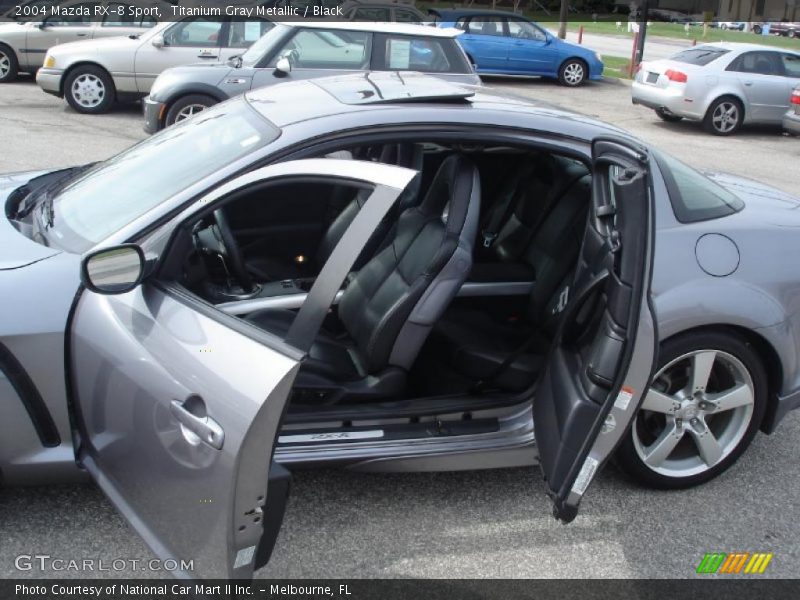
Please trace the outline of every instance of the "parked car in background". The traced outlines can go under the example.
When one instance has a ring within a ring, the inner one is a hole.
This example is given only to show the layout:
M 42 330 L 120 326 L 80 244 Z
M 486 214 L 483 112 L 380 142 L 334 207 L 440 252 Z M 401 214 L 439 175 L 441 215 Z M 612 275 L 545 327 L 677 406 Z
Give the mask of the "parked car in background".
M 790 100 L 790 107 L 783 117 L 782 124 L 785 131 L 792 133 L 796 135 L 800 135 L 800 85 L 793 90 Z
M 98 40 L 105 37 L 139 35 L 156 25 L 157 19 L 153 16 L 145 16 L 135 19 L 124 19 L 111 12 L 98 21 L 95 17 L 83 16 L 50 16 L 33 20 L 6 23 L 0 24 L 0 83 L 13 81 L 19 72 L 35 73 L 42 65 L 47 51 L 56 45 L 79 40 Z M 59 5 L 64 7 L 78 9 L 98 5 L 120 5 L 145 9 L 158 9 L 161 15 L 168 14 L 170 4 L 157 0 L 104 0 L 100 1 L 72 0 Z
M 602 56 L 588 48 L 561 40 L 536 23 L 515 13 L 487 10 L 448 10 L 430 9 L 431 14 L 437 16 L 436 27 L 454 27 L 465 32 L 458 40 L 479 74 L 487 75 L 536 76 L 556 78 L 565 86 L 578 86 L 589 80 L 602 80 L 603 67 Z
M 465 84 L 480 85 L 480 81 L 456 40 L 462 31 L 402 23 L 328 22 L 279 23 L 239 58 L 231 62 L 206 65 L 198 64 L 167 70 L 157 79 L 144 103 L 145 130 L 151 133 L 184 119 L 212 105 L 249 90 L 293 80 L 311 79 L 334 74 L 387 71 L 401 72 L 414 71 L 432 74 L 439 78 Z
M 430 17 L 410 4 L 389 1 L 381 2 L 377 0 L 348 0 L 341 5 L 342 18 L 348 20 L 356 20 L 378 22 L 402 22 L 422 24 L 430 20 Z
M 670 123 L 686 119 L 702 122 L 709 132 L 719 135 L 735 134 L 743 124 L 757 123 L 779 125 L 788 107 L 792 89 L 800 82 L 800 52 L 752 44 L 716 43 L 700 45 L 682 51 L 668 59 L 642 62 L 632 85 L 632 103 L 652 108 L 661 119 Z
M 166 22 L 138 37 L 121 37 L 60 45 L 50 49 L 36 78 L 37 83 L 46 92 L 66 99 L 70 106 L 79 112 L 93 114 L 106 112 L 117 102 L 138 100 L 148 94 L 153 83 L 162 71 L 174 66 L 204 61 L 211 62 L 223 61 L 241 53 L 273 27 L 272 21 L 255 17 L 247 21 L 201 17 L 188 17 L 176 22 Z
M 727 30 L 744 31 L 746 24 L 745 22 L 721 21 L 717 21 L 715 20 L 710 22 L 710 26 L 713 28 L 718 28 L 723 30 Z
M 771 22 L 769 25 L 769 34 L 795 38 L 800 38 L 800 22 Z

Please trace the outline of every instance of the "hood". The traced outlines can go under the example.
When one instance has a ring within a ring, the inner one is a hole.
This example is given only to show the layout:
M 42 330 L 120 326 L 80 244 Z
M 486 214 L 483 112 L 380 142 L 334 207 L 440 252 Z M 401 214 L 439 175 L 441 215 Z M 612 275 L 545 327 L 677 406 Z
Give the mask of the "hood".
M 800 227 L 800 198 L 768 185 L 743 177 L 726 173 L 712 172 L 703 172 L 704 175 L 719 185 L 740 198 L 745 204 L 744 214 L 758 218 L 763 222 L 782 227 Z
M 127 49 L 131 49 L 135 48 L 143 42 L 141 38 L 132 39 L 128 36 L 114 36 L 116 37 L 101 38 L 63 43 L 55 46 L 49 49 L 48 54 L 56 57 L 63 54 L 76 53 L 106 52 L 110 50 Z
M 19 268 L 45 259 L 60 253 L 60 250 L 48 247 L 37 243 L 22 234 L 5 216 L 4 209 L 0 217 L 0 246 L 3 250 L 0 254 L 0 271 Z M 47 171 L 37 171 L 0 176 L 0 205 L 4 207 L 7 197 L 17 188 L 38 176 L 43 175 Z

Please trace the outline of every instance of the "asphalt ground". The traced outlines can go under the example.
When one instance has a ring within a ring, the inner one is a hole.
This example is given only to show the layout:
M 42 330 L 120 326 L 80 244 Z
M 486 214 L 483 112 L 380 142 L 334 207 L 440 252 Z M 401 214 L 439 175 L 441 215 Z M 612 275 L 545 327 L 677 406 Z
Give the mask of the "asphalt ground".
M 696 489 L 674 492 L 653 491 L 639 487 L 611 466 L 596 480 L 583 503 L 579 517 L 567 527 L 554 522 L 536 469 L 410 474 L 360 474 L 329 470 L 297 472 L 287 514 L 271 563 L 256 574 L 262 577 L 690 577 L 706 552 L 760 551 L 775 553 L 765 576 L 795 577 L 800 563 L 800 414 L 791 414 L 771 437 L 760 434 L 739 462 L 722 477 Z M 489 85 L 551 102 L 615 123 L 691 164 L 743 174 L 791 192 L 797 192 L 796 164 L 800 151 L 800 139 L 782 136 L 776 128 L 749 129 L 725 141 L 705 134 L 697 124 L 663 124 L 647 109 L 631 106 L 628 87 L 622 83 L 601 83 L 570 91 L 548 82 L 502 80 Z M 0 489 L 0 577 L 76 577 L 88 574 L 48 569 L 21 572 L 15 568 L 15 556 L 40 553 L 67 559 L 150 559 L 151 553 L 92 484 Z M 76 114 L 60 100 L 43 94 L 30 79 L 0 87 L 0 172 L 56 167 L 103 159 L 143 138 L 139 105 L 130 105 L 98 118 Z M 149 577 L 160 573 L 129 570 L 98 573 L 94 576 Z

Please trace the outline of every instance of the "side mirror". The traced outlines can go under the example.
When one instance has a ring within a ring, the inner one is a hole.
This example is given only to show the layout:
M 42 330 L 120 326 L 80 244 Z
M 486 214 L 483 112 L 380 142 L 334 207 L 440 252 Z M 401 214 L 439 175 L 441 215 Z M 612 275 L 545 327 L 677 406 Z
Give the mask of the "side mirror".
M 142 281 L 145 270 L 145 259 L 144 254 L 140 247 L 134 244 L 124 244 L 118 246 L 102 249 L 90 254 L 83 259 L 81 267 L 81 281 L 86 288 L 97 293 L 109 295 L 125 293 L 135 288 Z
M 160 49 L 164 47 L 165 43 L 163 35 L 157 35 L 152 38 L 151 42 L 152 46 L 158 49 Z
M 291 72 L 292 68 L 289 58 L 284 56 L 279 59 L 276 64 L 274 74 L 283 76 L 287 75 Z

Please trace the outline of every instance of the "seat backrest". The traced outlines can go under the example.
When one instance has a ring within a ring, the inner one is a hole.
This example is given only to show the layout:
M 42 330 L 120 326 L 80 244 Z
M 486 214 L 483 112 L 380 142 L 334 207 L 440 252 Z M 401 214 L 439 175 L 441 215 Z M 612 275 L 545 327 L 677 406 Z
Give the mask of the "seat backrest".
M 400 216 L 390 242 L 357 272 L 345 290 L 339 304 L 339 318 L 354 342 L 367 371 L 375 373 L 389 366 L 409 369 L 433 326 L 464 282 L 471 268 L 473 244 L 477 233 L 480 208 L 480 185 L 478 171 L 472 162 L 462 155 L 455 154 L 449 157 L 442 163 L 421 204 L 404 211 Z
M 331 223 L 323 236 L 315 255 L 316 265 L 323 265 L 371 193 L 367 190 L 359 190 Z M 415 205 L 419 199 L 419 187 L 420 177 L 416 177 L 407 187 L 393 208 L 370 239 L 354 268 L 360 268 L 364 261 L 370 258 L 383 243 L 396 216 L 403 210 Z M 405 167 L 420 172 L 423 165 L 423 147 L 419 144 L 402 143 L 385 145 L 381 151 L 377 162 Z
M 525 254 L 525 260 L 533 267 L 535 282 L 528 309 L 528 319 L 534 324 L 548 331 L 552 323 L 558 322 L 556 316 L 562 308 L 566 297 L 561 298 L 568 283 L 578 258 L 583 237 L 591 198 L 591 175 L 587 174 L 574 181 L 554 202 L 552 208 L 538 228 Z

